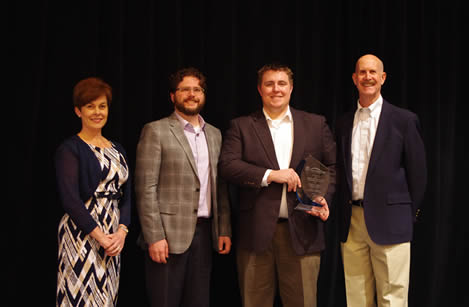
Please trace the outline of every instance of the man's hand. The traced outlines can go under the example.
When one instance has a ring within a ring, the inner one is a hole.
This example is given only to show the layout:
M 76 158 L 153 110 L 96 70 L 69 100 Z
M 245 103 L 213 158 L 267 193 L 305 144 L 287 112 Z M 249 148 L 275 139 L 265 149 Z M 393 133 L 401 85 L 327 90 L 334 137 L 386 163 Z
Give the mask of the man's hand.
M 158 263 L 162 263 L 166 264 L 167 262 L 166 258 L 169 258 L 169 248 L 166 239 L 165 239 L 158 241 L 150 245 L 148 249 L 150 258 L 154 261 Z
M 219 254 L 227 254 L 230 252 L 231 246 L 231 241 L 230 237 L 226 236 L 220 236 L 218 240 L 219 251 Z
M 301 187 L 301 181 L 298 175 L 294 170 L 290 168 L 291 169 L 276 170 L 272 170 L 269 175 L 267 179 L 267 183 L 274 182 L 279 183 L 281 184 L 286 183 L 288 192 L 292 192 L 290 191 L 296 192 L 297 187 Z
M 314 205 L 310 211 L 305 211 L 309 214 L 313 216 L 319 217 L 322 221 L 326 221 L 328 219 L 329 215 L 329 210 L 327 202 L 324 197 L 320 196 L 316 197 L 313 201 L 322 205 L 322 207 L 315 206 Z

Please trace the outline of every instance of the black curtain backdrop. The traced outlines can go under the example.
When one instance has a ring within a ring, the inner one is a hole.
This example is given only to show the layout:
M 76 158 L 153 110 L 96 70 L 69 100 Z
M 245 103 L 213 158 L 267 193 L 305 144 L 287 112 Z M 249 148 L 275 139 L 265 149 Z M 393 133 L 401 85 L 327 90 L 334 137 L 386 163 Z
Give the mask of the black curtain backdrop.
M 263 64 L 275 61 L 288 64 L 293 70 L 295 79 L 291 105 L 296 108 L 325 115 L 332 129 L 339 115 L 356 107 L 357 94 L 351 78 L 357 58 L 366 53 L 374 53 L 383 60 L 388 77 L 383 89 L 383 96 L 395 105 L 410 109 L 420 116 L 426 146 L 429 174 L 427 191 L 420 221 L 416 224 L 412 252 L 410 306 L 468 306 L 466 254 L 468 241 L 466 175 L 468 171 L 465 117 L 463 113 L 463 54 L 463 40 L 468 16 L 460 1 L 391 0 L 387 1 L 317 1 L 216 1 L 212 0 L 188 1 L 115 0 L 111 1 L 7 1 L 3 6 L 8 55 L 5 59 L 9 81 L 4 91 L 11 99 L 4 100 L 4 118 L 8 172 L 3 233 L 8 239 L 2 250 L 8 281 L 5 293 L 11 298 L 11 306 L 54 305 L 56 286 L 57 226 L 63 212 L 56 193 L 53 157 L 56 147 L 67 137 L 78 132 L 81 126 L 72 109 L 72 88 L 80 80 L 89 76 L 99 76 L 112 85 L 114 98 L 104 136 L 123 144 L 128 153 L 130 166 L 135 167 L 135 151 L 141 129 L 145 123 L 168 115 L 174 110 L 168 97 L 167 76 L 180 67 L 192 65 L 202 70 L 208 77 L 207 104 L 202 114 L 206 120 L 225 131 L 230 119 L 259 109 L 261 104 L 256 87 L 256 72 Z M 323 252 L 318 293 L 318 306 L 346 306 L 342 266 L 337 235 L 336 213 L 333 208 L 327 225 L 327 249 Z M 123 256 L 119 306 L 146 306 L 143 269 L 143 252 L 135 245 L 139 224 L 134 206 L 132 223 Z M 234 255 L 216 256 L 214 261 L 212 306 L 240 306 Z M 236 220 L 236 201 L 233 201 L 233 219 Z

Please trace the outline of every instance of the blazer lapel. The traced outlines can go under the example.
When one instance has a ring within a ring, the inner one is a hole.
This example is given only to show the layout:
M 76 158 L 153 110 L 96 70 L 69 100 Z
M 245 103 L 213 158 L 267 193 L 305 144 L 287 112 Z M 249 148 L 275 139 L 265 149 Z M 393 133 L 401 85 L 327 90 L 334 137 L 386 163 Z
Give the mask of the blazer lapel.
M 198 176 L 197 168 L 196 165 L 195 161 L 189 142 L 188 142 L 183 130 L 181 126 L 179 121 L 174 113 L 170 116 L 170 129 L 181 146 L 186 155 L 195 174 Z
M 299 163 L 305 158 L 304 155 L 305 139 L 304 134 L 305 128 L 304 121 L 303 117 L 300 117 L 296 110 L 290 107 L 291 112 L 293 120 L 293 141 L 292 152 L 290 162 L 290 168 L 296 169 Z
M 210 171 L 212 179 L 216 178 L 217 161 L 218 157 L 216 154 L 215 147 L 216 149 L 218 144 L 215 144 L 215 137 L 214 133 L 212 129 L 206 125 L 204 130 L 208 149 L 210 166 Z
M 278 170 L 280 168 L 276 156 L 275 149 L 270 131 L 268 126 L 267 121 L 262 111 L 257 111 L 253 116 L 253 127 L 258 137 L 259 141 L 264 149 L 265 154 L 269 161 L 272 169 Z
M 214 130 L 206 124 L 204 129 L 208 150 L 209 157 L 210 179 L 210 186 L 211 190 L 210 192 L 212 201 L 211 202 L 211 209 L 213 213 L 213 216 L 218 216 L 217 188 L 217 172 L 218 156 L 216 150 L 220 144 L 217 144 Z M 218 219 L 215 219 L 215 225 L 218 225 Z
M 371 153 L 368 167 L 367 178 L 371 175 L 373 171 L 377 161 L 380 155 L 385 147 L 387 136 L 390 130 L 390 115 L 391 117 L 389 106 L 387 102 L 383 100 L 383 103 L 381 112 L 375 137 Z

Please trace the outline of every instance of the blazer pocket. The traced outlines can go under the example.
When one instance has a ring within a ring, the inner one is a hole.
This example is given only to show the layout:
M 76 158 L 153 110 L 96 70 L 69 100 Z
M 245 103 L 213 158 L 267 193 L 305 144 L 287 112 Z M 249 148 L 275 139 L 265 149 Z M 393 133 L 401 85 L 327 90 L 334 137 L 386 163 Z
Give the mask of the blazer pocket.
M 407 193 L 394 193 L 392 194 L 388 194 L 387 200 L 387 204 L 390 205 L 411 205 L 412 201 L 409 194 Z
M 178 213 L 179 209 L 179 204 L 173 203 L 165 204 L 161 204 L 161 202 L 159 208 L 160 214 L 174 215 Z

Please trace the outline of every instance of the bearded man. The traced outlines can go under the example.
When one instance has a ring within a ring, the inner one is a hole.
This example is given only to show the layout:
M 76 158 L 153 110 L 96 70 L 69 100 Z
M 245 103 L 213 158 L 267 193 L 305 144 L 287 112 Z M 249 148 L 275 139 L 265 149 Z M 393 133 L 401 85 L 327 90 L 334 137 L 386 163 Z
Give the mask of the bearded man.
M 231 236 L 230 213 L 226 184 L 220 181 L 217 175 L 217 166 L 222 140 L 220 130 L 205 122 L 199 114 L 205 104 L 206 78 L 200 71 L 194 68 L 183 68 L 170 76 L 170 98 L 175 108 L 174 112 L 168 117 L 146 124 L 142 130 L 137 149 L 135 184 L 137 207 L 141 225 L 140 245 L 146 251 L 145 260 L 146 288 L 151 306 L 209 306 L 210 273 L 212 266 L 212 246 L 220 255 L 229 253 L 231 246 Z

